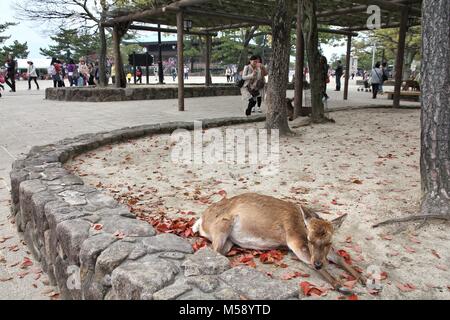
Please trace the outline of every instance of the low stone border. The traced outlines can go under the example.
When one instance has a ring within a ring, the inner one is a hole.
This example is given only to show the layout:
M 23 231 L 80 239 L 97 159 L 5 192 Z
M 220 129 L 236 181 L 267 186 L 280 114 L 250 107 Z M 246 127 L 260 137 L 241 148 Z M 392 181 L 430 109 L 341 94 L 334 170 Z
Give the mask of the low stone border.
M 153 134 L 170 133 L 179 128 L 193 129 L 193 123 L 183 122 L 173 122 L 165 124 L 147 125 L 93 134 L 85 134 L 45 146 L 33 147 L 25 157 L 15 161 L 10 175 L 12 190 L 12 210 L 18 230 L 24 233 L 25 240 L 34 257 L 41 263 L 44 272 L 48 274 L 51 284 L 58 286 L 63 299 L 239 299 L 243 297 L 250 299 L 278 299 L 299 298 L 297 285 L 273 279 L 249 267 L 230 268 L 229 259 L 207 248 L 203 248 L 194 253 L 191 245 L 187 240 L 172 234 L 157 235 L 152 226 L 135 218 L 124 205 L 120 204 L 112 197 L 84 184 L 81 178 L 72 174 L 63 168 L 63 163 L 75 156 L 104 145 Z M 265 120 L 265 115 L 246 118 L 225 118 L 202 121 L 205 127 L 213 127 Z M 95 224 L 102 224 L 101 230 L 96 230 Z
M 178 88 L 175 86 L 147 86 L 143 87 L 116 88 L 112 87 L 105 88 L 81 87 L 46 88 L 45 92 L 45 98 L 49 100 L 88 102 L 103 102 L 120 101 L 143 100 L 174 99 L 178 97 Z M 185 98 L 197 97 L 220 96 L 240 95 L 240 88 L 234 85 L 215 85 L 207 87 L 203 85 L 189 85 L 185 87 Z

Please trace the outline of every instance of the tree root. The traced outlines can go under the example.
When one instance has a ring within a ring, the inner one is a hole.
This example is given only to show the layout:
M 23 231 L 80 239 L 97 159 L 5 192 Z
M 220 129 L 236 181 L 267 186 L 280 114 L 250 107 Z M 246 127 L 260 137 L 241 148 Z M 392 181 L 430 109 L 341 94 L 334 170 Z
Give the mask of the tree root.
M 385 220 L 385 221 L 378 223 L 372 226 L 372 228 L 376 228 L 380 226 L 395 223 L 405 222 L 412 221 L 423 220 L 420 226 L 419 227 L 423 226 L 427 220 L 428 219 L 438 219 L 443 220 L 450 221 L 450 216 L 448 215 L 440 215 L 434 214 L 436 215 L 418 215 L 401 218 Z

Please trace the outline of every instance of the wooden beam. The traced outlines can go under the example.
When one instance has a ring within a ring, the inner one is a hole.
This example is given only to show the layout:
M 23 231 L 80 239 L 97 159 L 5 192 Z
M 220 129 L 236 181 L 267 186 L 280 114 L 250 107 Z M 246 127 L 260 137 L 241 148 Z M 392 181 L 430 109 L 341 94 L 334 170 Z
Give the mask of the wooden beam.
M 210 71 L 211 51 L 211 43 L 212 41 L 211 36 L 206 36 L 206 54 L 205 59 L 206 63 L 205 64 L 205 85 L 207 86 L 211 86 L 212 82 Z
M 366 5 L 362 5 L 358 6 L 354 6 L 350 8 L 342 8 L 334 10 L 329 10 L 316 13 L 318 18 L 323 17 L 331 17 L 339 15 L 342 15 L 350 13 L 362 13 L 366 12 L 368 6 Z
M 407 1 L 405 4 L 405 0 L 394 0 L 390 1 L 384 0 L 353 0 L 358 3 L 362 3 L 370 5 L 377 5 L 382 9 L 402 10 L 408 8 L 410 13 L 421 16 L 421 9 L 413 8 L 407 3 L 412 3 L 412 1 Z
M 260 18 L 249 16 L 245 16 L 244 13 L 242 15 L 226 13 L 224 12 L 218 12 L 201 10 L 197 9 L 187 8 L 186 7 L 185 12 L 191 14 L 205 16 L 220 18 L 229 19 L 234 22 L 239 21 L 250 23 L 252 23 L 255 25 L 271 25 L 272 21 L 269 19 Z
M 184 111 L 184 77 L 183 73 L 184 67 L 183 45 L 184 31 L 184 15 L 183 11 L 178 11 L 176 16 L 177 20 L 177 58 L 178 66 L 177 70 L 178 82 L 178 111 Z
M 318 32 L 328 33 L 342 35 L 355 37 L 358 36 L 358 33 L 352 32 L 354 31 L 342 30 L 330 29 L 322 28 L 318 28 Z
M 393 107 L 397 109 L 400 105 L 400 93 L 403 75 L 403 68 L 405 48 L 406 36 L 407 31 L 408 13 L 408 7 L 402 9 L 398 43 L 397 52 L 397 56 L 395 64 L 395 81 L 394 92 Z
M 129 29 L 136 30 L 149 31 L 153 31 L 158 32 L 158 31 L 166 33 L 172 33 L 176 34 L 178 29 L 162 28 L 147 26 L 135 25 L 131 25 Z M 210 35 L 213 36 L 217 36 L 217 33 L 213 33 L 206 31 L 184 31 L 185 34 L 201 36 L 206 36 Z
M 179 10 L 182 8 L 190 6 L 202 4 L 211 1 L 209 0 L 180 0 L 169 4 L 169 5 L 157 8 L 154 8 L 142 11 L 133 12 L 127 15 L 113 18 L 102 24 L 103 26 L 108 27 L 112 27 L 114 24 L 122 22 L 128 22 L 142 19 L 148 17 L 162 15 L 167 11 L 174 10 Z
M 347 39 L 347 43 L 346 62 L 346 69 L 344 83 L 344 94 L 343 99 L 346 100 L 348 99 L 348 91 L 350 72 L 350 65 L 351 45 L 351 41 L 352 37 L 349 35 Z
M 303 105 L 303 80 L 304 58 L 304 43 L 302 27 L 302 9 L 303 7 L 300 0 L 297 0 L 297 9 L 296 26 L 297 24 L 296 33 L 296 60 L 295 65 L 294 102 L 294 119 L 300 116 L 300 110 Z

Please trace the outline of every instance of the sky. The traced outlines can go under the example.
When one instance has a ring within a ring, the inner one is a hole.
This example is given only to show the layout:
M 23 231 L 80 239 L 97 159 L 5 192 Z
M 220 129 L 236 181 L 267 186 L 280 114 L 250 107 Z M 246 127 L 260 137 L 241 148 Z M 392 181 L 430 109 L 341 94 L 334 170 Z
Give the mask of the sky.
M 30 53 L 28 58 L 32 59 L 45 58 L 39 54 L 39 48 L 45 48 L 52 43 L 49 33 L 42 25 L 42 23 L 16 19 L 15 16 L 20 18 L 20 14 L 14 11 L 12 5 L 16 0 L 0 0 L 0 23 L 9 22 L 20 22 L 20 24 L 9 28 L 3 35 L 9 35 L 12 37 L 1 45 L 10 45 L 15 39 L 22 43 L 27 42 Z M 340 56 L 346 52 L 345 46 L 338 47 L 326 46 L 322 46 L 324 53 L 328 60 L 329 60 L 334 52 Z M 173 36 L 167 39 L 168 40 L 172 40 Z M 141 37 L 143 41 L 145 37 Z

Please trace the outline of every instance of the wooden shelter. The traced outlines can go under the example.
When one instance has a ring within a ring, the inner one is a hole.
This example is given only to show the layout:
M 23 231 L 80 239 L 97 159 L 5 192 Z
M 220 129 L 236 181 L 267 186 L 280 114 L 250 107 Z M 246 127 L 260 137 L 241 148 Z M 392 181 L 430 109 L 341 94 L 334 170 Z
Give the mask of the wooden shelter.
M 177 28 L 165 28 L 164 32 L 176 32 L 178 36 L 178 70 L 183 70 L 183 38 L 185 33 L 198 35 L 206 37 L 207 48 L 206 53 L 207 66 L 205 84 L 210 86 L 209 67 L 211 44 L 211 38 L 217 32 L 224 30 L 259 25 L 272 25 L 271 17 L 276 8 L 276 1 L 272 0 L 180 0 L 176 1 L 164 0 L 153 1 L 153 7 L 146 6 L 141 8 L 123 9 L 115 11 L 103 26 L 113 27 L 114 33 L 115 48 L 117 48 L 124 31 L 131 29 L 144 30 L 147 28 L 133 23 L 158 24 Z M 421 10 L 421 0 L 317 0 L 317 24 L 328 28 L 318 30 L 347 36 L 347 48 L 346 67 L 349 71 L 351 43 L 352 37 L 357 35 L 356 31 L 370 30 L 367 21 L 372 12 L 368 11 L 369 5 L 376 5 L 380 10 L 381 28 L 389 28 L 400 27 L 396 66 L 394 107 L 398 107 L 400 95 L 406 31 L 409 26 L 420 24 Z M 296 80 L 301 74 L 303 59 L 303 46 L 300 13 L 298 9 L 291 27 L 297 28 L 297 65 Z M 184 77 L 178 77 L 178 90 L 179 110 L 184 111 Z M 302 89 L 303 81 L 296 81 L 296 105 L 302 105 Z M 349 77 L 345 77 L 343 98 L 348 99 L 348 83 Z M 153 26 L 146 29 L 157 31 Z M 190 21 L 193 27 L 189 28 Z

